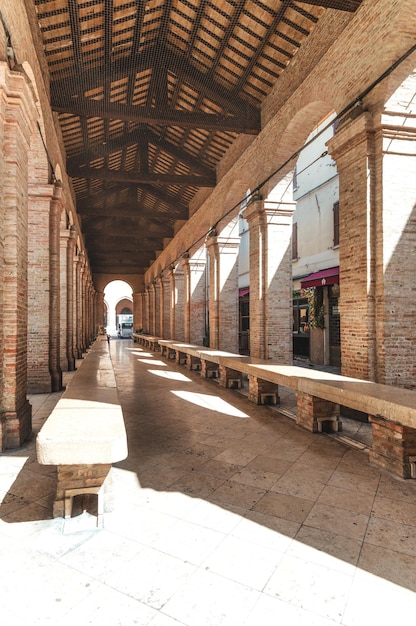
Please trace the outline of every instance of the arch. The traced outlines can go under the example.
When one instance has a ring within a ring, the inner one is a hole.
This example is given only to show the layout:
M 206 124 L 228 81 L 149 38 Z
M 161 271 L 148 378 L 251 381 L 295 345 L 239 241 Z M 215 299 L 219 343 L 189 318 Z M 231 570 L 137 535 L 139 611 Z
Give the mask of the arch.
M 104 288 L 104 301 L 107 307 L 107 325 L 109 333 L 115 333 L 117 329 L 117 320 L 120 313 L 118 310 L 119 303 L 130 303 L 133 312 L 133 291 L 131 286 L 127 281 L 119 280 L 112 280 L 107 282 Z
M 263 167 L 260 166 L 262 181 L 257 181 L 256 185 L 266 180 L 260 191 L 263 198 L 268 197 L 278 183 L 293 172 L 297 160 L 311 132 L 324 118 L 334 111 L 333 104 L 321 99 L 312 99 L 288 119 L 287 123 L 274 139 L 273 146 L 263 158 L 262 163 Z

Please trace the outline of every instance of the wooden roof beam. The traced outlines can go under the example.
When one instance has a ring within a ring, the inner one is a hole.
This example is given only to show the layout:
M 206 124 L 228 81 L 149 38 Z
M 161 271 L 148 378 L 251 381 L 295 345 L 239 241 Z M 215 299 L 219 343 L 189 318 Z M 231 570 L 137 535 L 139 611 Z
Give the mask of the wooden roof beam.
M 304 4 L 311 4 L 316 6 L 320 6 L 326 8 L 335 9 L 350 12 L 355 12 L 361 4 L 363 0 L 307 0 Z
M 175 158 L 189 167 L 193 171 L 205 175 L 212 175 L 213 170 L 185 151 L 167 140 L 162 138 L 150 129 L 126 132 L 122 137 L 107 141 L 105 146 L 101 145 L 93 147 L 67 159 L 67 168 L 83 165 L 88 165 L 89 162 L 99 158 L 103 158 L 114 151 L 118 151 L 136 144 L 142 147 L 142 137 L 147 139 L 147 143 L 152 143 Z M 144 171 L 143 163 L 141 163 L 141 171 Z
M 137 185 L 149 183 L 168 185 L 194 186 L 197 187 L 215 187 L 215 176 L 198 176 L 191 174 L 151 173 L 143 173 L 134 171 L 126 172 L 104 168 L 74 167 L 68 171 L 68 175 L 73 178 L 98 179 L 107 181 L 132 183 Z
M 153 124 L 161 126 L 176 126 L 184 128 L 197 128 L 227 132 L 257 135 L 261 129 L 260 114 L 257 110 L 255 117 L 234 117 L 218 114 L 211 114 L 203 112 L 190 112 L 182 110 L 174 110 L 165 108 L 122 105 L 117 103 L 106 103 L 101 100 L 94 100 L 86 98 L 78 98 L 68 101 L 64 101 L 54 98 L 51 104 L 53 110 L 60 113 L 71 114 L 81 117 L 112 119 L 135 122 L 141 124 Z

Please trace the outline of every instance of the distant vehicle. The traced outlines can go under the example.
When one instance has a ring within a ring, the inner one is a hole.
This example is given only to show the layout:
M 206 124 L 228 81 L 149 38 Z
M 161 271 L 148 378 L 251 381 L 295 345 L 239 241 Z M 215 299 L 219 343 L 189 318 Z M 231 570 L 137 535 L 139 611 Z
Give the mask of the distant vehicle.
M 132 337 L 133 329 L 133 323 L 131 322 L 123 322 L 119 324 L 119 326 L 118 335 L 122 338 L 130 338 Z

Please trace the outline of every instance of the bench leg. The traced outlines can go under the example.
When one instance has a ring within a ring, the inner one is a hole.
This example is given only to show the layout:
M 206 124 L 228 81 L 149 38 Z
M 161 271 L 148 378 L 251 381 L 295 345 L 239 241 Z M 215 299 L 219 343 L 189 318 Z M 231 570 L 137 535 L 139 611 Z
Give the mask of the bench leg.
M 342 430 L 342 424 L 339 419 L 340 411 L 339 405 L 304 392 L 297 392 L 297 407 L 296 424 L 312 432 L 338 432 Z
M 248 400 L 256 404 L 273 404 L 275 405 L 280 403 L 279 388 L 278 384 L 272 383 L 261 379 L 256 376 L 249 374 L 248 377 Z
M 369 415 L 369 421 L 372 426 L 372 447 L 369 453 L 370 463 L 387 470 L 395 475 L 405 479 L 416 478 L 416 429 L 411 428 L 394 422 L 383 419 L 382 417 Z
M 53 507 L 53 517 L 71 517 L 74 497 L 80 495 L 96 494 L 98 497 L 98 517 L 97 521 L 98 525 L 102 524 L 102 519 L 104 510 L 108 512 L 113 510 L 112 478 L 109 474 L 111 469 L 111 464 L 95 464 L 91 465 L 57 465 L 57 487 L 56 496 Z
M 242 384 L 242 373 L 238 371 L 228 367 L 221 365 L 219 366 L 220 380 L 220 386 L 227 388 L 241 388 Z
M 103 526 L 104 502 L 104 486 L 89 487 L 70 489 L 65 490 L 64 495 L 64 515 L 65 519 L 71 518 L 72 514 L 73 501 L 74 497 L 81 495 L 97 495 L 98 502 L 97 503 L 97 527 L 102 528 Z

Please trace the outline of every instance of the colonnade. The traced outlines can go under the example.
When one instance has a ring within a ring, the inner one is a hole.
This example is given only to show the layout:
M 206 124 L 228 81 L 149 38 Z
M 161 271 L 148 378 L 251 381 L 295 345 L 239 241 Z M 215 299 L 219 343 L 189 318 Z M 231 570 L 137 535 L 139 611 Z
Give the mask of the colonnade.
M 0 228 L 2 235 L 0 239 L 0 346 L 1 350 L 0 375 L 0 450 L 19 446 L 31 433 L 31 407 L 26 394 L 55 392 L 62 389 L 62 372 L 74 370 L 75 360 L 81 357 L 95 336 L 101 314 L 91 273 L 76 220 L 76 216 L 70 192 L 52 171 L 43 141 L 36 100 L 23 68 L 12 69 L 4 62 L 0 62 L 0 143 L 3 157 L 0 161 Z
M 409 94 L 416 94 L 416 74 L 411 73 L 388 101 L 370 110 L 357 109 L 342 121 L 327 147 L 336 163 L 339 176 L 340 232 L 340 279 L 341 351 L 342 373 L 348 376 L 416 389 L 416 343 L 414 302 L 416 267 L 416 210 L 415 197 L 416 163 L 413 147 L 416 136 L 412 121 L 415 116 L 410 110 Z M 222 230 L 218 228 L 208 230 L 203 249 L 192 250 L 191 240 L 181 243 L 188 246 L 186 253 L 161 270 L 159 262 L 146 274 L 147 286 L 143 294 L 137 294 L 135 326 L 155 335 L 238 353 L 238 240 L 228 226 Z M 289 364 L 292 359 L 292 295 L 291 250 L 292 218 L 296 206 L 290 196 L 287 173 L 276 186 L 282 186 L 281 201 L 275 203 L 254 194 L 242 214 L 249 224 L 250 261 L 250 356 Z M 196 288 L 197 280 L 208 289 Z

